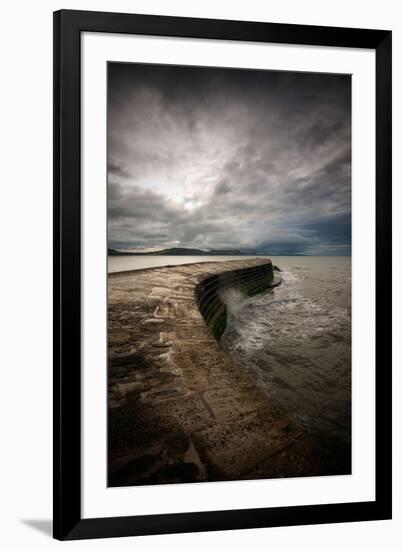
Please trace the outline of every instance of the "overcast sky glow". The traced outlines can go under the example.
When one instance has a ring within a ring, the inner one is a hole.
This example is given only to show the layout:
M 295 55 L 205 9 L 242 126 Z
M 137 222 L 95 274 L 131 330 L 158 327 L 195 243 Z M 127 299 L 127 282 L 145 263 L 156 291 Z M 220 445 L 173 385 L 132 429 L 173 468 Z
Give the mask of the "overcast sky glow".
M 350 255 L 351 238 L 351 81 L 349 76 L 284 72 L 110 63 L 108 69 L 108 220 L 110 247 L 164 247 L 177 246 L 209 249 L 232 248 L 275 255 L 296 253 Z

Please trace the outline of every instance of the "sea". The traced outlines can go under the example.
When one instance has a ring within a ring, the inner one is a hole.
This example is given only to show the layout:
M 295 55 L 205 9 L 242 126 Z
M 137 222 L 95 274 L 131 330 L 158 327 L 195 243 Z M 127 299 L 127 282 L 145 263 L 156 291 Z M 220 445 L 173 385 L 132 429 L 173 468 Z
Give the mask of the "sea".
M 263 258 L 266 256 L 248 256 L 244 255 L 240 256 L 231 256 L 227 255 L 223 256 L 214 255 L 208 256 L 185 256 L 181 255 L 177 256 L 156 256 L 158 255 L 128 256 L 108 256 L 108 273 L 123 271 L 135 270 L 170 265 L 179 265 L 203 262 L 222 261 L 245 259 Z
M 280 403 L 285 410 L 307 429 L 329 443 L 339 445 L 350 446 L 351 432 L 351 257 L 306 256 L 268 256 L 279 269 L 283 283 L 268 294 L 246 298 L 234 290 L 225 291 L 222 296 L 228 307 L 228 323 L 220 344 L 238 366 L 248 372 L 266 394 Z M 253 258 L 257 256 L 110 256 L 108 271 L 113 272 L 140 269 L 168 265 L 236 259 Z

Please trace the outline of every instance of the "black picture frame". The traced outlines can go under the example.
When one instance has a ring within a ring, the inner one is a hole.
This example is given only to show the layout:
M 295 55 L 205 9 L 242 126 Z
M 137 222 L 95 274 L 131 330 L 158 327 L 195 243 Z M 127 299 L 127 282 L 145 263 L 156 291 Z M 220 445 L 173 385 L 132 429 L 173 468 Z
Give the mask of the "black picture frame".
M 62 10 L 54 13 L 54 532 L 54 537 L 62 540 L 282 526 L 389 519 L 392 511 L 391 382 L 391 266 L 392 235 L 391 222 L 391 144 L 392 130 L 391 107 L 391 31 L 373 30 L 174 17 Z M 376 62 L 376 349 L 376 501 L 222 511 L 82 519 L 81 510 L 81 223 L 81 186 L 80 182 L 81 160 L 81 52 L 80 41 L 82 32 L 137 34 L 144 35 L 261 42 L 354 48 L 367 48 L 375 50 Z

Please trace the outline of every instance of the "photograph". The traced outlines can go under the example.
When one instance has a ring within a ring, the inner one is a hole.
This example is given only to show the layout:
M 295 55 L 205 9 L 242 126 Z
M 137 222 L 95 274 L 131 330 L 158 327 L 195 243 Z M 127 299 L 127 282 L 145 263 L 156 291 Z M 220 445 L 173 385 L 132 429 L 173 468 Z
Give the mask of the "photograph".
M 350 476 L 352 472 L 351 382 L 352 378 L 351 295 L 352 222 L 351 209 L 351 103 L 352 79 L 350 74 L 266 70 L 108 61 L 107 68 L 107 306 L 107 487 L 325 476 Z

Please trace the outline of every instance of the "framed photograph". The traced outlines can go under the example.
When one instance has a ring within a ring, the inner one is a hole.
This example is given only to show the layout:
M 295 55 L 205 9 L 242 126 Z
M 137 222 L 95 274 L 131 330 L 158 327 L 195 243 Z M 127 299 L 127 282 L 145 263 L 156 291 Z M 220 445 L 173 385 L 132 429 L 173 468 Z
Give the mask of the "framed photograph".
M 387 519 L 391 518 L 391 31 L 371 30 L 62 10 L 54 14 L 54 537 L 60 540 Z

